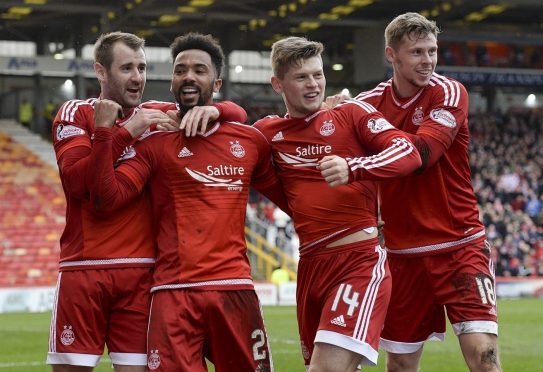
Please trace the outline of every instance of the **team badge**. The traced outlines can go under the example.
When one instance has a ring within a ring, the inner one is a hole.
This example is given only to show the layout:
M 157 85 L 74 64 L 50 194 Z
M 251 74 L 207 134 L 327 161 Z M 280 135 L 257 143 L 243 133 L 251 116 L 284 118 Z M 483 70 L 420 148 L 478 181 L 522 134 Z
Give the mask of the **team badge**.
M 230 152 L 237 158 L 242 158 L 244 157 L 246 153 L 245 150 L 242 145 L 239 144 L 239 141 L 236 141 L 232 142 L 231 140 L 230 144 L 231 144 L 230 148 Z
M 412 117 L 412 123 L 415 125 L 420 125 L 422 122 L 424 118 L 424 114 L 422 110 L 422 107 L 417 107 Z
M 448 111 L 444 109 L 438 108 L 440 109 L 435 109 L 430 112 L 430 118 L 434 121 L 442 125 L 447 127 L 452 128 L 456 127 L 456 119 L 453 114 Z
M 329 136 L 333 134 L 335 130 L 335 126 L 331 120 L 327 121 L 324 121 L 324 122 L 320 129 L 320 134 L 324 136 Z
M 147 364 L 149 369 L 151 370 L 155 370 L 159 367 L 161 362 L 160 357 L 158 353 L 158 349 L 154 350 L 150 350 L 150 353 L 148 357 L 148 361 Z
M 367 124 L 367 126 L 370 130 L 373 133 L 377 133 L 392 129 L 394 128 L 386 119 L 382 118 L 378 118 L 376 119 L 370 119 Z
M 61 124 L 57 126 L 56 133 L 57 140 L 62 140 L 66 138 L 73 137 L 71 136 L 84 135 L 86 131 L 81 128 L 71 125 L 65 125 Z
M 75 335 L 72 329 L 72 326 L 66 325 L 65 324 L 63 332 L 61 334 L 60 340 L 63 345 L 68 346 L 72 344 L 75 340 Z

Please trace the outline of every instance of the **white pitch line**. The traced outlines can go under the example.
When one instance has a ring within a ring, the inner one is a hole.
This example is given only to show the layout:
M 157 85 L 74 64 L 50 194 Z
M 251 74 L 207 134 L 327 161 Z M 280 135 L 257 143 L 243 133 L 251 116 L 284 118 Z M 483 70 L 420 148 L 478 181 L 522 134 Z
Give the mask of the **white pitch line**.
M 22 362 L 0 362 L 0 369 L 6 368 L 21 367 L 25 367 L 42 366 L 46 365 L 45 361 L 24 361 Z M 104 358 L 100 360 L 100 364 L 105 364 L 103 363 L 111 364 L 111 360 L 108 358 Z

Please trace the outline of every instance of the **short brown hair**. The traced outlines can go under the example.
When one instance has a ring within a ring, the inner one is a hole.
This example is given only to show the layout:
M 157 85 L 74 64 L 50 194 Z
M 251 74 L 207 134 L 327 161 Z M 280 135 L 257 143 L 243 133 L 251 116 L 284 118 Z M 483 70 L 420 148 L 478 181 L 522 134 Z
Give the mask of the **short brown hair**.
M 95 62 L 98 62 L 109 70 L 113 62 L 113 55 L 112 53 L 113 47 L 117 42 L 121 42 L 135 51 L 144 48 L 145 40 L 133 34 L 117 31 L 113 32 L 102 34 L 95 43 L 94 52 L 94 56 Z
M 178 37 L 176 37 L 170 47 L 172 58 L 175 63 L 176 56 L 183 51 L 192 49 L 201 50 L 209 54 L 216 71 L 216 77 L 220 79 L 224 65 L 225 55 L 218 41 L 211 35 L 206 35 L 194 32 L 189 33 Z
M 275 42 L 272 46 L 271 55 L 270 57 L 272 66 L 273 74 L 281 80 L 292 65 L 298 65 L 302 60 L 321 55 L 324 50 L 323 44 L 319 42 L 310 41 L 303 37 L 288 37 Z
M 385 30 L 385 46 L 396 48 L 401 42 L 405 35 L 419 39 L 427 37 L 429 34 L 433 34 L 437 39 L 437 36 L 440 31 L 435 22 L 430 20 L 418 13 L 412 12 L 407 12 L 396 17 L 389 23 Z

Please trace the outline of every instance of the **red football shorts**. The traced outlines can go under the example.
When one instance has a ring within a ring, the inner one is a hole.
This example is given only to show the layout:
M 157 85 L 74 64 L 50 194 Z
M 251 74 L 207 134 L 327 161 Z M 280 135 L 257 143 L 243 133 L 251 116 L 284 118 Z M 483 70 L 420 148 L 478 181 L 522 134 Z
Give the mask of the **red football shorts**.
M 93 367 L 97 365 L 104 350 L 104 345 L 107 345 L 112 363 L 116 365 L 146 365 L 146 336 L 150 303 L 150 290 L 152 282 L 152 268 L 116 268 L 111 269 L 65 271 L 59 273 L 51 323 L 47 364 L 63 364 Z
M 389 263 L 393 280 L 392 295 L 380 344 L 385 350 L 395 353 L 411 353 L 417 351 L 426 340 L 443 340 L 446 328 L 445 319 L 445 310 L 456 334 L 473 333 L 498 333 L 494 270 L 490 256 L 490 246 L 485 240 L 451 252 L 423 257 L 409 257 L 389 254 Z
M 272 359 L 259 301 L 254 290 L 217 291 L 206 291 L 175 289 L 173 290 L 161 290 L 153 293 L 148 336 L 148 368 L 153 371 L 173 371 L 202 372 L 207 371 L 204 356 L 213 363 L 217 372 L 273 372 Z
M 391 284 L 390 274 L 386 260 L 386 251 L 380 247 L 376 238 L 366 241 L 353 243 L 333 248 L 325 248 L 300 259 L 298 269 L 297 302 L 297 313 L 302 353 L 307 367 L 309 365 L 315 342 L 320 342 L 335 345 L 359 354 L 363 357 L 362 364 L 373 365 L 377 364 L 379 338 L 390 298 Z

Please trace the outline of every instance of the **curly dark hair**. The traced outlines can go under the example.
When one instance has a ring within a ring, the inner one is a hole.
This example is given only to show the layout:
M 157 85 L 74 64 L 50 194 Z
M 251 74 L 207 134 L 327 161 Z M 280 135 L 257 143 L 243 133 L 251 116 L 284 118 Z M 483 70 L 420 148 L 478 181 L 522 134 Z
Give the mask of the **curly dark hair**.
M 192 32 L 181 36 L 176 37 L 170 47 L 173 62 L 179 53 L 186 50 L 193 49 L 201 50 L 207 52 L 210 56 L 218 78 L 222 77 L 221 76 L 225 58 L 223 51 L 217 39 L 213 38 L 212 35 L 208 35 Z

